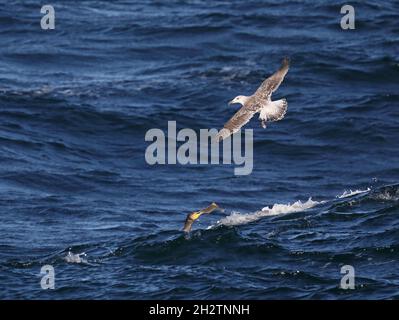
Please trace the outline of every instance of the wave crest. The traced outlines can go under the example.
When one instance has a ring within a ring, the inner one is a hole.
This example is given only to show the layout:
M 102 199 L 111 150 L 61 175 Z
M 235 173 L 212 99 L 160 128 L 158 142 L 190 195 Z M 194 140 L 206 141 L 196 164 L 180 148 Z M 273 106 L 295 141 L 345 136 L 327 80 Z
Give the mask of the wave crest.
M 365 193 L 371 191 L 370 187 L 365 190 L 356 190 L 352 191 L 351 188 L 349 191 L 345 190 L 343 194 L 337 197 L 340 199 L 349 197 L 360 194 Z

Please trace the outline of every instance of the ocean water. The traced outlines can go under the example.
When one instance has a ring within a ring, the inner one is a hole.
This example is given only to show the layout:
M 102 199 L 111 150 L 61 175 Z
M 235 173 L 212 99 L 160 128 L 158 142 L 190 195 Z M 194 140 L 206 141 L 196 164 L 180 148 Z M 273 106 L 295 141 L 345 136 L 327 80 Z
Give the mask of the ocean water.
M 356 30 L 342 30 L 340 25 L 342 1 L 278 1 L 54 1 L 56 30 L 41 30 L 41 1 L 1 1 L 0 10 L 0 299 L 399 299 L 399 32 L 398 1 L 351 1 L 356 13 Z M 176 121 L 179 129 L 221 128 L 236 110 L 226 103 L 239 94 L 252 94 L 264 78 L 275 72 L 284 56 L 291 58 L 291 70 L 273 98 L 287 98 L 288 110 L 285 118 L 262 129 L 255 118 L 246 127 L 254 129 L 254 167 L 251 175 L 235 176 L 233 165 L 148 165 L 144 156 L 149 143 L 143 138 L 151 127 L 166 130 L 168 121 Z M 226 210 L 199 218 L 188 237 L 181 233 L 186 213 L 205 207 L 214 200 Z M 355 290 L 340 290 L 341 269 L 346 264 L 355 269 Z M 41 267 L 50 264 L 55 270 L 55 290 L 41 290 Z

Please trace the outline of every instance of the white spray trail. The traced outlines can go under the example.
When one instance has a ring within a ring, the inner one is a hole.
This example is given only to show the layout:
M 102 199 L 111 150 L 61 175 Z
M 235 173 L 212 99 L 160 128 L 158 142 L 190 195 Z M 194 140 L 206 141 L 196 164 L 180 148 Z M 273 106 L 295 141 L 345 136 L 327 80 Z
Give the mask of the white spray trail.
M 271 207 L 264 207 L 262 210 L 252 213 L 243 214 L 235 212 L 219 220 L 215 225 L 208 227 L 210 229 L 220 225 L 233 226 L 245 224 L 256 221 L 264 217 L 285 214 L 300 212 L 307 210 L 316 206 L 317 205 L 325 203 L 325 201 L 313 201 L 310 197 L 307 201 L 303 202 L 299 200 L 291 204 L 275 204 Z M 344 198 L 364 193 L 371 191 L 369 187 L 366 190 L 357 190 L 353 191 L 351 190 L 347 191 L 345 190 L 343 194 L 336 198 Z
M 306 202 L 297 201 L 292 204 L 275 204 L 271 207 L 265 207 L 260 211 L 253 213 L 243 214 L 237 213 L 233 213 L 230 215 L 223 218 L 217 222 L 217 225 L 234 226 L 249 223 L 261 219 L 262 217 L 299 212 L 309 209 L 324 202 L 313 201 L 310 197 Z

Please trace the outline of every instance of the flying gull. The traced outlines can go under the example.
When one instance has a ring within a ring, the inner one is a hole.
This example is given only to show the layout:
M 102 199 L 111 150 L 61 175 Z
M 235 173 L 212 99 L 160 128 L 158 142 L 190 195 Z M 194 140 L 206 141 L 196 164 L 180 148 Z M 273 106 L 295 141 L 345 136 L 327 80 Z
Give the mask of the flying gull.
M 263 128 L 266 128 L 266 122 L 277 121 L 283 119 L 287 110 L 287 103 L 286 99 L 281 99 L 276 101 L 272 101 L 271 98 L 272 93 L 278 89 L 289 69 L 289 58 L 284 58 L 280 69 L 271 76 L 265 80 L 263 82 L 253 95 L 249 96 L 240 95 L 234 98 L 229 104 L 241 104 L 242 106 L 230 120 L 225 124 L 223 129 L 216 136 L 219 141 L 228 137 L 236 132 L 247 123 L 248 123 L 255 114 L 259 112 L 259 119 Z

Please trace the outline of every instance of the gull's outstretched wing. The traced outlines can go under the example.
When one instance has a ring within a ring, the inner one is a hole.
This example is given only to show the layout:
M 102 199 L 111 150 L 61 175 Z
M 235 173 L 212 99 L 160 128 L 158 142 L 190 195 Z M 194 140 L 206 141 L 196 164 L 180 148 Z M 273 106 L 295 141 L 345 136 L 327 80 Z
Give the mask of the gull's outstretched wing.
M 243 126 L 250 121 L 250 120 L 254 115 L 257 111 L 247 106 L 244 106 L 239 109 L 231 119 L 225 124 L 223 129 L 218 133 L 216 137 L 218 141 L 222 140 L 228 137 L 236 132 Z
M 260 103 L 268 99 L 270 99 L 271 94 L 278 89 L 288 71 L 289 67 L 289 60 L 288 58 L 284 58 L 281 65 L 280 69 L 271 76 L 265 80 L 263 82 L 259 88 L 257 90 L 254 95 L 257 101 Z
M 220 207 L 214 202 L 206 208 L 199 211 L 199 213 L 203 214 L 205 214 L 203 213 L 208 214 L 212 212 L 217 209 L 220 209 Z

